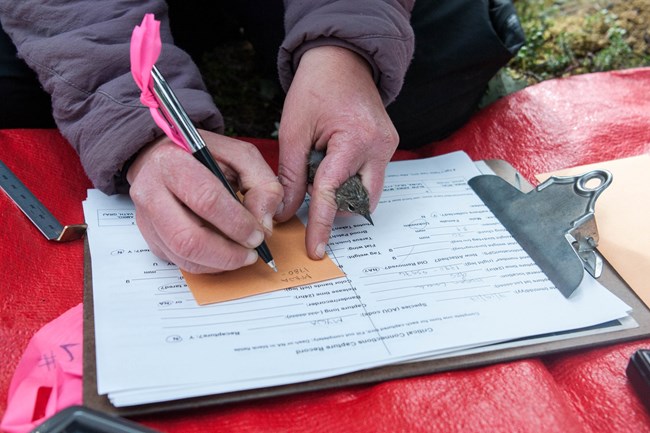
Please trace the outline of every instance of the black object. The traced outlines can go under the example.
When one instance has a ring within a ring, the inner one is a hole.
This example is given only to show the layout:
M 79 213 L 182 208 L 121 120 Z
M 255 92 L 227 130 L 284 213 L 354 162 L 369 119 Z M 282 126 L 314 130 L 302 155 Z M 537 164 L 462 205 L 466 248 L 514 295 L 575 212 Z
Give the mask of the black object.
M 30 433 L 158 433 L 157 431 L 148 428 L 136 423 L 114 415 L 107 414 L 81 406 L 71 406 L 59 412 L 47 420 Z
M 485 94 L 490 79 L 505 65 L 509 62 L 525 42 L 525 36 L 516 13 L 512 0 L 417 0 L 411 15 L 411 23 L 415 36 L 415 50 L 413 59 L 406 74 L 403 86 L 395 101 L 386 108 L 400 138 L 399 148 L 415 148 L 443 139 L 465 124 L 478 109 L 479 103 Z
M 645 406 L 648 411 L 650 411 L 650 349 L 639 349 L 630 358 L 626 371 L 627 377 L 638 396 Z
M 55 127 L 52 111 L 50 97 L 41 87 L 35 72 L 31 70 L 17 54 L 15 46 L 9 37 L 0 25 L 0 129 L 11 128 L 51 128 Z

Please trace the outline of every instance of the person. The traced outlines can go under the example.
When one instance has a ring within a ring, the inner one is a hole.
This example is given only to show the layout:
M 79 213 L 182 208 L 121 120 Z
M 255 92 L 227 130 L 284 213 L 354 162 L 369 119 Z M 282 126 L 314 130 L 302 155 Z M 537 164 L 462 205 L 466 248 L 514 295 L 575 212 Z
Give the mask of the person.
M 413 148 L 447 136 L 471 117 L 490 77 L 523 45 L 523 35 L 510 0 L 403 0 L 338 2 L 331 0 L 214 2 L 210 5 L 157 0 L 139 2 L 74 0 L 54 5 L 33 0 L 0 0 L 0 24 L 15 46 L 19 57 L 36 73 L 43 88 L 51 98 L 53 118 L 61 132 L 75 148 L 93 185 L 109 194 L 128 192 L 135 203 L 138 226 L 153 252 L 190 272 L 217 272 L 246 266 L 258 260 L 254 248 L 273 232 L 273 221 L 284 221 L 293 216 L 307 194 L 307 158 L 312 148 L 327 150 L 313 182 L 306 234 L 306 251 L 314 260 L 323 257 L 336 211 L 334 190 L 353 174 L 360 174 L 374 210 L 382 191 L 385 168 L 398 145 Z M 196 62 L 192 60 L 218 31 L 214 22 L 223 10 L 234 10 L 244 23 L 243 27 L 269 59 L 269 48 L 276 51 L 278 80 L 286 92 L 279 129 L 279 168 L 276 176 L 253 145 L 224 135 L 223 118 L 206 89 Z M 162 134 L 138 99 L 140 93 L 129 72 L 129 43 L 132 30 L 148 12 L 161 21 L 162 53 L 157 63 L 223 169 L 245 198 L 239 206 L 212 174 Z

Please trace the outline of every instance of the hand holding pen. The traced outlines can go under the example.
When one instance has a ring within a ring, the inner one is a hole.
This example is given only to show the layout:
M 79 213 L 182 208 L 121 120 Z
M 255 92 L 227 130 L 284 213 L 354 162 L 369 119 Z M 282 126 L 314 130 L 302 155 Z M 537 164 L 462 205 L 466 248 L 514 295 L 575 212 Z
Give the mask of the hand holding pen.
M 185 126 L 182 108 L 159 73 L 156 81 L 152 75 L 137 73 L 146 70 L 152 71 L 160 50 L 141 44 L 135 51 L 146 55 L 134 58 L 134 45 L 132 41 L 132 69 L 137 82 L 143 90 L 143 102 L 151 107 L 152 114 L 167 135 L 141 151 L 128 171 L 127 177 L 131 184 L 130 194 L 136 206 L 136 216 L 139 227 L 154 253 L 173 262 L 189 272 L 214 272 L 233 269 L 255 262 L 259 254 L 270 267 L 274 265 L 268 250 L 264 250 L 264 233 L 269 234 L 272 229 L 272 218 L 282 200 L 283 188 L 254 145 L 205 131 L 200 134 L 191 124 Z M 243 206 L 238 201 L 225 176 L 237 179 L 244 198 Z M 213 144 L 211 150 L 223 164 L 223 173 L 206 147 Z M 148 26 L 157 23 L 150 16 Z M 145 97 L 145 89 L 152 90 Z

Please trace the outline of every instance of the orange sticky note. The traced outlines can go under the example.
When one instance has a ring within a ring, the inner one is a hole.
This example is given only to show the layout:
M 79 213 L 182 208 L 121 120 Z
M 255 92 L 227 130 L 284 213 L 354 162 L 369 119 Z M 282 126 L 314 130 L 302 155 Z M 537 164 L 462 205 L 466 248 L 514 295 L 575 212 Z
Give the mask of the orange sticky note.
M 253 265 L 235 270 L 218 274 L 193 274 L 182 271 L 185 280 L 198 304 L 202 305 L 236 299 L 286 288 L 307 285 L 344 276 L 343 272 L 327 255 L 321 260 L 313 260 L 308 257 L 305 250 L 305 226 L 295 217 L 288 222 L 275 225 L 272 237 L 266 241 L 278 269 L 277 273 L 270 269 L 267 264 L 260 260 Z

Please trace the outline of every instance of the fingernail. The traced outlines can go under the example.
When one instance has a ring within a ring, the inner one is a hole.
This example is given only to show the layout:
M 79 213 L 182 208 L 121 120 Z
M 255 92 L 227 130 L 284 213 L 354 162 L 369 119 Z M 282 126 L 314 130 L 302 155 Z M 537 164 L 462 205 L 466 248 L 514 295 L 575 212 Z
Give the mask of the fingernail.
M 325 253 L 325 244 L 323 243 L 319 243 L 321 244 L 318 244 L 315 250 L 315 253 L 317 257 L 322 258 L 324 258 L 323 257 Z
M 245 266 L 250 265 L 256 263 L 258 259 L 258 255 L 256 251 L 257 250 L 250 250 L 246 259 L 244 263 Z
M 253 248 L 259 246 L 262 242 L 264 239 L 264 235 L 262 231 L 256 230 L 251 235 L 246 241 L 246 245 Z
M 269 214 L 265 214 L 262 220 L 262 224 L 266 230 L 270 233 L 272 233 L 273 229 L 273 216 Z

